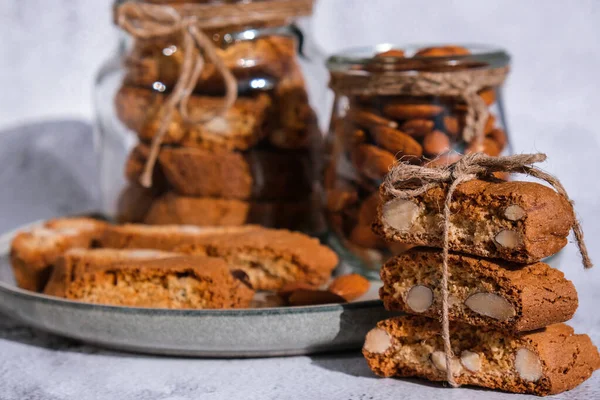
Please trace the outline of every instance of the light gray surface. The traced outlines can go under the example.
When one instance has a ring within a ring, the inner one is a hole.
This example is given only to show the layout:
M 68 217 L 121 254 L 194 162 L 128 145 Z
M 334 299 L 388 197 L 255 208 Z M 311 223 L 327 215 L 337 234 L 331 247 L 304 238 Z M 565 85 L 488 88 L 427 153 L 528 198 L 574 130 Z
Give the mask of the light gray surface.
M 515 56 L 506 94 L 506 104 L 515 147 L 520 152 L 545 151 L 550 158 L 543 168 L 558 174 L 577 204 L 593 259 L 600 263 L 600 220 L 600 186 L 596 183 L 599 171 L 600 133 L 598 126 L 600 52 L 598 51 L 600 0 L 452 0 L 410 1 L 388 0 L 321 0 L 315 22 L 320 43 L 327 51 L 378 42 L 474 41 L 502 45 Z M 472 389 L 445 390 L 419 381 L 380 379 L 373 376 L 359 354 L 248 360 L 200 360 L 148 357 L 103 351 L 32 330 L 0 316 L 0 400 L 113 399 L 134 400 L 253 399 L 515 399 L 528 398 Z M 0 100 L 0 127 L 22 127 L 25 120 L 45 120 L 75 116 L 88 119 L 92 116 L 91 81 L 97 66 L 115 47 L 116 33 L 110 25 L 110 0 L 87 1 L 57 0 L 9 0 L 0 2 L 0 79 L 3 85 Z M 8 148 L 6 141 L 0 141 L 0 232 L 33 220 L 91 208 L 94 185 L 81 178 L 91 173 L 90 132 L 80 138 L 80 145 L 67 144 L 40 129 L 29 129 L 38 140 Z M 564 253 L 563 270 L 574 281 L 580 294 L 580 308 L 571 324 L 579 331 L 590 333 L 595 343 L 600 345 L 600 268 L 582 272 L 573 243 Z M 600 399 L 600 372 L 594 377 L 576 390 L 552 399 Z M 57 156 L 44 156 L 46 143 Z M 53 126 L 55 133 L 69 128 Z
M 371 373 L 359 352 L 303 357 L 228 360 L 188 359 L 142 356 L 103 350 L 35 330 L 0 314 L 0 400 L 38 399 L 42 400 L 67 399 L 79 400 L 96 399 L 167 399 L 171 400 L 198 399 L 367 399 L 426 399 L 443 397 L 450 399 L 506 399 L 511 395 L 469 388 L 444 389 L 439 385 L 413 380 L 379 379 Z M 66 121 L 56 124 L 42 124 L 0 134 L 0 160 L 11 161 L 0 174 L 0 186 L 9 190 L 0 190 L 0 231 L 7 231 L 26 221 L 90 209 L 95 185 L 89 126 L 80 122 Z M 600 298 L 598 279 L 600 268 L 583 272 L 574 245 L 570 245 L 561 256 L 562 269 L 574 282 L 580 294 L 580 308 L 572 322 L 577 331 L 589 333 L 596 344 L 600 342 L 600 316 L 596 311 Z M 600 233 L 594 222 L 600 212 L 595 200 L 589 201 L 590 193 L 574 193 L 584 225 L 593 259 L 600 257 L 597 245 Z M 576 390 L 556 397 L 560 399 L 599 398 L 600 376 L 599 372 Z M 574 165 L 560 176 L 578 176 L 582 165 Z M 595 184 L 587 184 L 588 190 L 598 194 Z M 593 160 L 582 159 L 583 166 Z

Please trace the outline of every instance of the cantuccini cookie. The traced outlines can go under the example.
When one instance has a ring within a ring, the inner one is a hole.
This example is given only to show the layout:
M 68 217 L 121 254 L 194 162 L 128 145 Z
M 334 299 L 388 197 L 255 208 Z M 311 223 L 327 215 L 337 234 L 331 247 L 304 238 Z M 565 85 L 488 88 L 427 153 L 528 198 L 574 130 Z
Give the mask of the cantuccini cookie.
M 159 161 L 170 185 L 177 193 L 187 196 L 209 196 L 238 199 L 248 199 L 251 195 L 254 182 L 250 167 L 242 153 L 223 150 L 216 150 L 212 151 L 204 149 L 184 147 L 162 147 L 159 157 Z
M 101 241 L 102 247 L 117 248 L 147 248 L 218 257 L 224 259 L 232 270 L 243 270 L 248 276 L 253 288 L 263 290 L 277 289 L 288 282 L 304 282 L 316 285 L 324 284 L 329 278 L 338 261 L 336 254 L 328 248 L 320 244 L 318 240 L 297 232 L 264 228 L 252 225 L 239 227 L 207 228 L 176 226 L 151 226 L 128 224 L 120 226 L 113 226 L 108 229 Z
M 574 285 L 566 279 L 561 271 L 552 268 L 542 262 L 526 265 L 504 262 L 500 260 L 484 259 L 458 254 L 450 254 L 448 259 L 449 273 L 449 297 L 450 301 L 449 314 L 450 319 L 467 323 L 476 326 L 487 326 L 517 332 L 534 330 L 555 323 L 567 321 L 572 317 L 578 307 L 578 298 Z M 405 312 L 437 319 L 441 315 L 442 305 L 442 294 L 439 285 L 442 275 L 442 250 L 421 248 L 412 250 L 391 259 L 382 267 L 381 276 L 384 285 L 380 290 L 380 296 L 388 310 Z
M 196 148 L 174 147 L 162 147 L 159 158 L 162 169 L 170 186 L 179 194 L 187 196 L 219 197 L 223 198 L 268 200 L 273 199 L 293 199 L 306 198 L 311 191 L 315 173 L 315 169 L 311 162 L 310 155 L 308 151 L 285 151 L 267 148 L 250 150 L 242 153 L 223 150 L 208 150 Z
M 241 200 L 204 197 L 192 197 L 180 196 L 172 192 L 169 192 L 153 201 L 143 221 L 144 223 L 152 225 L 162 225 L 179 224 L 203 226 L 240 226 L 247 222 L 250 208 L 250 204 Z
M 201 226 L 238 226 L 246 224 L 257 224 L 269 227 L 302 230 L 308 230 L 312 227 L 319 228 L 319 204 L 310 198 L 305 200 L 272 202 L 268 201 L 248 201 L 218 198 L 182 196 L 169 192 L 154 200 L 144 219 L 144 223 L 152 225 L 162 225 L 181 224 Z
M 321 133 L 318 126 L 316 115 L 310 104 L 304 78 L 299 64 L 294 61 L 289 65 L 289 70 L 276 85 L 272 92 L 273 104 L 269 138 L 270 143 L 276 147 L 284 149 L 306 149 L 314 145 L 315 138 L 321 138 Z
M 143 172 L 150 153 L 150 146 L 144 144 L 140 144 L 134 147 L 133 147 L 129 154 L 125 164 L 125 169 L 124 171 L 126 180 L 131 184 L 139 184 L 140 179 Z M 156 193 L 160 193 L 166 191 L 168 188 L 168 184 L 165 176 L 162 170 L 160 163 L 156 162 L 152 172 L 152 190 Z
M 498 258 L 521 263 L 532 263 L 556 253 L 566 245 L 568 234 L 574 222 L 572 206 L 565 198 L 550 188 L 534 182 L 494 182 L 474 180 L 459 185 L 454 193 L 450 208 L 449 250 L 492 258 Z M 374 230 L 388 240 L 432 247 L 442 247 L 443 206 L 446 194 L 446 186 L 432 188 L 424 194 L 409 200 L 397 199 L 387 195 L 382 190 L 382 204 L 379 209 L 378 220 L 374 225 Z
M 450 328 L 452 350 L 455 356 L 450 364 L 456 384 L 479 386 L 517 393 L 529 393 L 539 395 L 550 395 L 572 389 L 590 377 L 600 366 L 600 357 L 597 349 L 587 335 L 575 334 L 572 328 L 564 324 L 555 324 L 540 330 L 520 335 L 507 334 L 487 327 L 474 327 L 459 323 L 451 323 Z M 382 321 L 366 335 L 363 353 L 370 367 L 376 374 L 387 377 L 419 377 L 434 381 L 443 381 L 447 378 L 440 323 L 436 320 L 413 316 L 403 316 Z
M 34 228 L 29 231 L 17 233 L 11 244 L 11 262 L 15 278 L 18 286 L 24 289 L 35 291 L 41 291 L 44 287 L 51 272 L 52 267 L 63 252 L 70 248 L 88 248 L 101 236 L 107 225 L 103 222 L 89 218 L 61 218 L 47 221 L 43 226 Z
M 185 309 L 243 308 L 248 307 L 255 292 L 233 276 L 226 263 L 221 259 L 203 256 L 178 256 L 169 258 L 150 260 L 129 260 L 107 265 L 91 263 L 72 271 L 65 292 L 65 298 L 93 303 L 124 306 Z
M 100 238 L 99 243 L 99 248 L 118 249 L 153 249 L 167 251 L 173 251 L 174 248 L 207 235 L 215 237 L 225 235 L 255 231 L 259 231 L 263 228 L 255 225 L 248 225 L 236 227 L 201 227 L 189 225 L 166 225 L 156 226 L 141 224 L 123 224 L 109 226 Z
M 129 183 L 121 192 L 117 200 L 117 211 L 116 218 L 119 223 L 134 223 L 143 222 L 155 199 L 159 197 L 160 193 L 154 187 L 150 188 L 146 188 L 137 183 Z
M 213 149 L 245 150 L 253 146 L 266 136 L 263 128 L 272 102 L 267 94 L 262 93 L 252 97 L 239 97 L 233 106 L 222 115 L 211 119 L 207 123 L 191 124 L 185 123 L 178 110 L 174 111 L 168 128 L 163 140 L 164 144 L 178 144 L 186 146 Z M 115 105 L 119 119 L 130 129 L 137 133 L 140 139 L 147 142 L 151 141 L 158 130 L 162 121 L 163 105 L 168 94 L 148 89 L 138 88 L 130 86 L 123 86 L 115 96 Z M 208 118 L 222 109 L 224 99 L 219 97 L 199 96 L 190 96 L 188 103 L 190 116 L 193 120 Z
M 115 249 L 95 249 L 75 248 L 66 251 L 63 255 L 59 257 L 54 266 L 49 280 L 44 289 L 44 293 L 50 295 L 60 297 L 65 297 L 73 276 L 82 274 L 91 269 L 96 267 L 100 268 L 124 261 L 139 261 L 161 259 L 178 256 L 178 253 L 147 249 L 127 249 L 123 250 Z
M 216 46 L 215 51 L 229 71 L 242 83 L 252 78 L 260 79 L 279 80 L 287 73 L 290 64 L 296 56 L 294 38 L 287 36 L 259 37 L 253 40 L 238 41 L 223 48 Z M 155 37 L 150 40 L 136 40 L 130 52 L 125 59 L 126 72 L 124 81 L 128 84 L 150 88 L 158 81 L 168 89 L 172 89 L 179 78 L 184 56 L 177 44 L 182 42 L 180 38 L 172 36 L 159 38 Z M 221 94 L 226 90 L 222 76 L 211 62 L 207 60 L 194 91 L 198 93 Z
M 351 155 L 351 161 L 358 172 L 365 177 L 377 181 L 381 180 L 388 173 L 390 168 L 396 161 L 395 155 L 388 151 L 370 144 L 361 144 L 355 148 Z

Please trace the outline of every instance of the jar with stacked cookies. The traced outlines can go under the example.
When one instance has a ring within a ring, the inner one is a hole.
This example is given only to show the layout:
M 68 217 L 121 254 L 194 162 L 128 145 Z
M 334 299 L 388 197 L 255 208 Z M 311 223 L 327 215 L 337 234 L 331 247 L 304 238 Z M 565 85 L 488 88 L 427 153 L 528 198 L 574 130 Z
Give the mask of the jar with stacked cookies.
M 308 91 L 303 69 L 312 65 L 301 59 L 301 34 L 294 24 L 297 19 L 312 14 L 313 0 L 223 1 L 154 1 L 117 1 L 114 10 L 114 22 L 125 34 L 118 56 L 105 64 L 98 76 L 96 93 L 98 150 L 101 167 L 101 184 L 105 211 L 120 222 L 155 224 L 185 224 L 201 226 L 235 226 L 252 224 L 303 231 L 310 234 L 321 234 L 325 229 L 321 203 L 320 176 L 322 137 Z M 323 62 L 315 59 L 315 68 Z
M 508 73 L 509 57 L 505 51 L 490 47 L 446 45 L 432 46 L 399 46 L 384 44 L 373 48 L 349 50 L 332 56 L 327 63 L 330 73 L 330 87 L 335 94 L 329 134 L 326 140 L 324 183 L 326 195 L 326 213 L 331 235 L 331 243 L 349 264 L 364 273 L 376 276 L 381 265 L 390 256 L 405 251 L 410 245 L 400 242 L 390 242 L 375 235 L 371 228 L 379 202 L 378 186 L 393 164 L 399 161 L 407 161 L 414 165 L 445 166 L 457 160 L 464 154 L 483 152 L 493 156 L 510 153 L 501 90 Z

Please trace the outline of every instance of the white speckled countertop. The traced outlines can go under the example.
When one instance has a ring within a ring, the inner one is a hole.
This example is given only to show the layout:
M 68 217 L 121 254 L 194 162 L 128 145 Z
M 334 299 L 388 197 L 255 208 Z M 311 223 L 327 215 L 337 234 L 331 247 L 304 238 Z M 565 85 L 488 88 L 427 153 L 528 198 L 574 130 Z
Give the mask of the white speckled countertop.
M 576 2 L 501 0 L 430 0 L 425 8 L 422 2 L 400 2 L 396 0 L 321 0 L 315 18 L 316 32 L 326 50 L 386 41 L 399 43 L 448 41 L 494 43 L 509 49 L 515 58 L 505 98 L 515 150 L 522 152 L 546 151 L 550 158 L 543 168 L 558 175 L 576 202 L 593 260 L 600 264 L 600 186 L 597 182 L 599 172 L 600 136 L 598 125 L 600 54 L 598 50 L 600 1 L 580 0 Z M 0 73 L 3 91 L 0 102 L 0 232 L 42 218 L 98 208 L 90 124 L 76 120 L 64 120 L 64 115 L 76 115 L 87 122 L 91 117 L 91 82 L 95 70 L 116 44 L 116 33 L 110 26 L 110 0 L 89 2 L 23 0 L 0 2 L 0 55 Z M 189 359 L 145 356 L 107 351 L 30 329 L 0 314 L 0 400 L 89 400 L 96 399 L 143 400 L 242 399 L 246 400 L 293 399 L 499 399 L 526 398 L 473 388 L 445 389 L 440 385 L 414 380 L 379 379 L 370 372 L 359 352 L 290 358 L 228 360 Z M 600 267 L 583 272 L 573 243 L 562 255 L 561 268 L 574 282 L 580 295 L 580 308 L 571 323 L 577 331 L 589 333 L 595 343 L 600 345 Z M 553 397 L 557 399 L 600 399 L 600 372 L 573 391 Z M 45 119 L 59 122 L 32 123 Z

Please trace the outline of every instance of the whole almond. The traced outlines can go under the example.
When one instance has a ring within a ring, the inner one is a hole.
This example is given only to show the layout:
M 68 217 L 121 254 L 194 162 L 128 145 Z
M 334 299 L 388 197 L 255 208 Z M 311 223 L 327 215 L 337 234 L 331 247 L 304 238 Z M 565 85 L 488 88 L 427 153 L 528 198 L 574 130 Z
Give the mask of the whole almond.
M 332 281 L 328 288 L 329 291 L 338 295 L 349 301 L 351 301 L 365 294 L 369 290 L 370 282 L 362 276 L 358 274 L 346 274 L 348 275 L 343 275 L 336 278 Z
M 484 130 L 487 135 L 489 133 L 494 129 L 496 121 L 496 117 L 492 114 L 489 114 L 489 116 L 486 122 L 485 128 Z
M 377 218 L 377 211 L 381 201 L 380 199 L 379 192 L 375 191 L 364 200 L 361 204 L 358 215 L 358 220 L 359 224 L 364 225 L 370 226 Z
M 290 296 L 295 292 L 299 290 L 316 290 L 316 287 L 307 283 L 301 282 L 290 282 L 285 284 L 278 290 L 276 294 L 282 298 L 283 300 L 288 301 Z
M 446 115 L 443 119 L 443 123 L 445 132 L 450 136 L 456 139 L 462 131 L 463 121 L 464 116 L 450 115 Z
M 385 242 L 378 236 L 373 232 L 370 225 L 356 225 L 352 230 L 349 237 L 350 241 L 360 246 L 367 248 L 385 248 Z
M 492 175 L 498 179 L 506 181 L 510 180 L 510 173 L 506 172 L 494 172 Z
M 328 211 L 334 212 L 338 212 L 342 210 L 351 204 L 355 204 L 358 200 L 358 195 L 356 190 L 345 189 L 335 188 L 330 188 L 332 189 L 327 189 L 326 194 L 327 203 L 326 206 Z
M 470 54 L 470 51 L 464 47 L 460 46 L 452 45 L 446 45 L 448 46 L 430 47 L 422 48 L 418 50 L 415 54 L 415 56 L 420 57 L 432 57 L 455 56 L 466 55 Z
M 434 121 L 426 119 L 411 119 L 404 122 L 401 126 L 401 130 L 407 134 L 413 137 L 417 138 L 421 138 L 432 131 L 435 125 Z
M 498 156 L 502 150 L 497 142 L 489 137 L 485 137 L 481 142 L 474 141 L 469 145 L 465 151 L 465 154 L 470 154 L 476 152 L 482 152 L 491 156 Z
M 398 49 L 392 49 L 376 54 L 376 56 L 374 56 L 378 58 L 383 57 L 404 57 L 406 53 L 402 50 Z
M 398 156 L 404 155 L 418 157 L 422 155 L 423 150 L 421 145 L 417 141 L 407 134 L 399 130 L 383 126 L 378 126 L 371 129 L 371 133 L 373 134 L 375 142 L 380 146 Z
M 345 117 L 350 121 L 357 125 L 365 128 L 369 128 L 374 127 L 380 125 L 387 126 L 393 128 L 397 128 L 397 123 L 393 121 L 378 115 L 374 111 L 370 110 L 356 107 L 351 107 L 347 112 Z
M 440 131 L 435 130 L 425 136 L 423 143 L 423 147 L 426 154 L 435 156 L 441 154 L 447 153 L 450 149 L 450 141 L 447 135 Z
M 487 106 L 490 106 L 495 103 L 496 99 L 496 92 L 494 88 L 490 88 L 479 92 L 479 95 L 484 101 Z
M 499 128 L 495 128 L 490 131 L 486 136 L 488 137 L 497 143 L 501 151 L 506 146 L 507 142 L 507 137 L 505 131 Z
M 401 102 L 393 102 L 383 106 L 383 114 L 391 118 L 398 119 L 408 119 L 417 118 L 421 119 L 426 118 L 432 118 L 443 112 L 443 107 L 435 104 L 412 104 Z
M 363 175 L 374 180 L 381 180 L 388 172 L 390 167 L 395 163 L 396 159 L 393 154 L 386 150 L 381 149 L 376 146 L 365 144 L 358 146 L 352 154 L 352 161 L 359 172 Z
M 450 152 L 441 155 L 426 163 L 425 166 L 432 168 L 439 167 L 445 167 L 458 161 L 462 156 L 458 153 L 454 152 Z
M 344 298 L 328 290 L 319 290 L 299 289 L 293 292 L 292 292 L 288 299 L 288 304 L 292 306 L 302 306 L 326 304 L 343 303 L 347 302 Z
M 340 136 L 339 140 L 344 144 L 347 150 L 351 150 L 358 145 L 367 141 L 367 135 L 363 129 L 359 129 L 356 125 L 345 119 L 335 121 L 335 133 Z
M 365 131 L 361 129 L 357 129 L 352 132 L 349 142 L 352 147 L 365 143 L 367 141 L 367 137 Z

